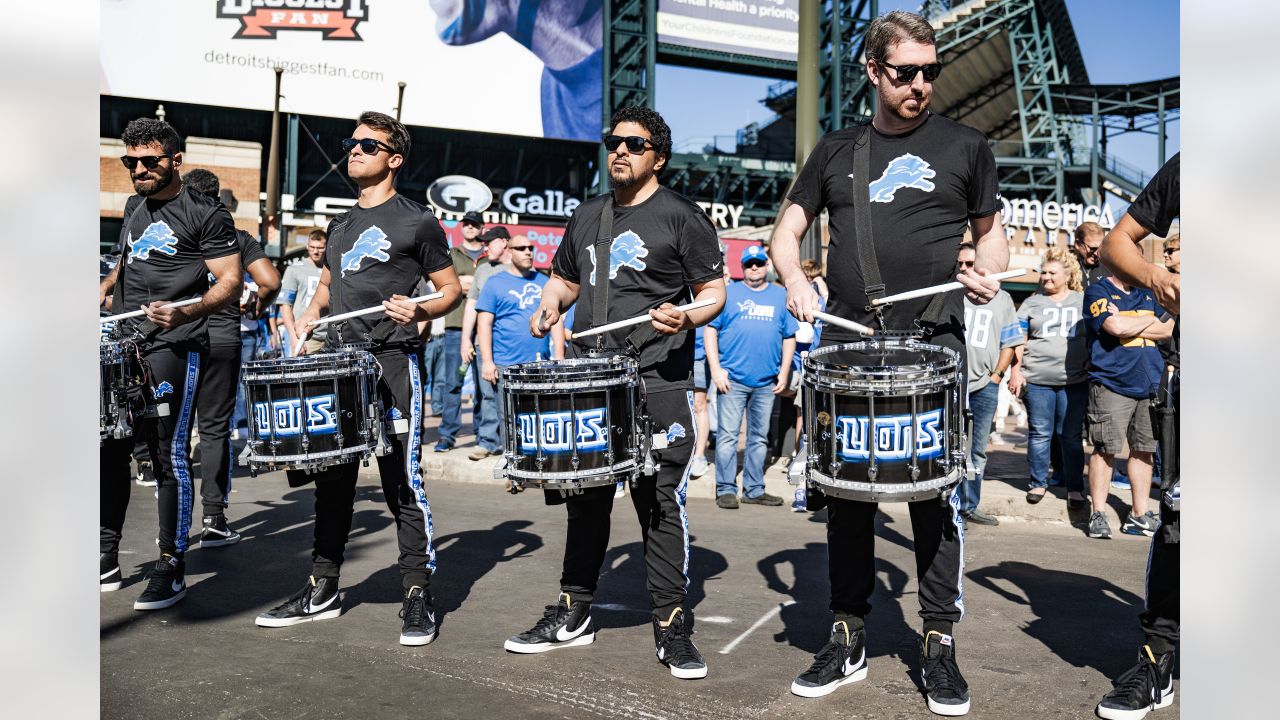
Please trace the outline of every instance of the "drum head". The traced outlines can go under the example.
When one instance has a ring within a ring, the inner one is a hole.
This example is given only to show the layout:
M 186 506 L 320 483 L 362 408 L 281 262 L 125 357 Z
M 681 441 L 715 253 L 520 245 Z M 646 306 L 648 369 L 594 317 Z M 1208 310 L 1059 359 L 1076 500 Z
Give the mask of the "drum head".
M 907 367 L 920 368 L 946 361 L 946 356 L 937 350 L 922 346 L 885 345 L 866 343 L 834 347 L 833 351 L 819 356 L 822 362 L 840 369 L 896 367 Z

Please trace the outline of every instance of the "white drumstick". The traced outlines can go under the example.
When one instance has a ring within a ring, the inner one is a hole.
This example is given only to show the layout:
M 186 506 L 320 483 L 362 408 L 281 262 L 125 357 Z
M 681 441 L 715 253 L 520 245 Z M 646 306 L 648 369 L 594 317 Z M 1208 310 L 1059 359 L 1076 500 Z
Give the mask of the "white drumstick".
M 356 317 L 374 314 L 386 310 L 382 304 L 359 310 L 326 317 L 308 323 L 309 326 L 318 327 L 330 323 Z M 416 304 L 443 297 L 442 291 L 408 299 Z M 295 346 L 293 354 L 296 357 L 306 342 L 307 336 L 301 336 Z
M 589 336 L 603 333 L 641 324 L 651 319 L 648 313 L 625 320 L 618 321 L 577 333 L 573 338 L 580 339 Z M 707 299 L 679 306 L 676 309 L 685 312 L 715 304 L 715 299 Z
M 956 281 L 901 293 L 870 301 L 872 305 L 881 305 L 901 300 L 905 300 L 950 291 L 964 287 L 960 282 Z M 1026 268 L 997 273 L 985 276 L 986 278 L 1000 280 L 1009 279 L 1023 275 L 1027 272 Z
M 814 311 L 814 317 L 828 323 L 865 335 L 874 335 L 874 330 L 871 328 L 853 321 L 823 312 Z
M 138 310 L 99 318 L 99 322 L 103 323 L 138 317 L 145 315 L 145 311 L 141 310 Z M 203 297 L 196 297 L 167 304 L 161 307 L 169 309 L 181 307 L 195 304 L 201 301 Z

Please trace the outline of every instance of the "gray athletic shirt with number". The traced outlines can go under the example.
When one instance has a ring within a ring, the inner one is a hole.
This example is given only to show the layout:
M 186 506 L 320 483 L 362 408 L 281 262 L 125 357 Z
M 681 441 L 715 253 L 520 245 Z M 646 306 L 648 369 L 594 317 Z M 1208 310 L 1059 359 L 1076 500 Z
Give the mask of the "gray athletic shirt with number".
M 1018 321 L 1011 296 L 1002 290 L 986 305 L 974 305 L 965 297 L 964 304 L 965 332 L 968 366 L 968 381 L 967 390 L 970 394 L 981 389 L 991 382 L 990 375 L 995 369 L 1001 350 L 1023 344 L 1024 339 Z
M 1027 338 L 1023 361 L 1022 373 L 1026 381 L 1038 385 L 1059 386 L 1081 382 L 1087 379 L 1088 346 L 1085 327 L 1082 323 L 1083 293 L 1070 290 L 1060 303 L 1040 293 L 1027 298 L 1018 309 L 1018 320 Z

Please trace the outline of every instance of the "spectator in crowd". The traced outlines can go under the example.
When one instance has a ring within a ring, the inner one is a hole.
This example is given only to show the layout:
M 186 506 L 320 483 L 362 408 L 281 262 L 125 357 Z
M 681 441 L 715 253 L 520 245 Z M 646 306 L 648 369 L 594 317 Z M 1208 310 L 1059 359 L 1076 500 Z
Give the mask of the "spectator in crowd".
M 543 338 L 534 338 L 529 330 L 533 316 L 539 306 L 547 277 L 533 269 L 532 242 L 526 237 L 518 234 L 509 241 L 510 262 L 505 271 L 490 276 L 476 301 L 477 319 L 476 348 L 481 369 L 476 384 L 485 386 L 480 396 L 489 407 L 483 410 L 484 424 L 481 429 L 481 438 L 494 438 L 492 445 L 481 444 L 468 458 L 475 461 L 501 453 L 503 439 L 500 432 L 501 410 L 498 406 L 496 385 L 500 371 L 507 366 L 542 359 L 562 359 L 564 355 L 563 327 L 557 325 Z
M 476 321 L 477 317 L 476 303 L 486 281 L 493 275 L 510 267 L 510 254 L 507 249 L 508 242 L 511 238 L 508 229 L 499 225 L 485 231 L 479 238 L 485 247 L 485 259 L 476 267 L 474 277 L 466 295 L 461 338 L 461 361 L 464 366 L 475 363 L 474 367 L 478 367 L 475 346 Z M 485 417 L 486 408 L 495 410 L 496 404 L 485 402 L 486 383 L 476 381 L 473 405 L 473 419 L 478 448 L 497 448 L 497 417 Z M 479 378 L 478 370 L 473 370 L 474 377 Z M 486 427 L 491 431 L 488 435 L 483 434 Z
M 310 232 L 306 244 L 306 258 L 285 268 L 280 292 L 276 300 L 283 324 L 284 355 L 293 357 L 294 343 L 291 332 L 295 319 L 303 314 L 312 301 L 320 280 L 328 237 L 324 230 L 317 229 Z M 324 346 L 327 336 L 325 325 L 315 329 L 305 343 L 306 353 L 319 352 Z
M 1000 384 L 999 397 L 993 422 L 993 426 L 989 441 L 990 445 L 1002 445 L 1008 442 L 1003 436 L 1001 431 L 1005 426 L 1006 419 L 1011 412 L 1015 418 L 1015 426 L 1019 428 L 1028 428 L 1027 412 L 1023 402 L 1009 390 L 1009 381 L 1012 370 L 1006 374 Z
M 461 405 L 462 387 L 466 369 L 461 356 L 462 331 L 465 308 L 461 304 L 445 317 L 445 331 L 440 348 L 431 368 L 432 382 L 432 403 L 435 408 L 437 397 L 442 418 L 439 428 L 439 438 L 434 448 L 434 452 L 446 452 L 453 448 L 461 428 Z M 461 288 L 464 293 L 470 290 L 477 267 L 485 258 L 486 250 L 479 238 L 483 231 L 483 219 L 479 211 L 466 212 L 461 222 L 462 245 L 452 249 L 451 254 L 454 269 L 461 283 Z
M 707 405 L 708 375 L 704 339 L 704 326 L 695 328 L 694 368 L 693 373 L 694 413 L 696 422 L 695 447 L 690 472 L 692 477 L 699 478 L 708 470 L 706 452 L 710 429 Z
M 1090 435 L 1094 450 L 1089 462 L 1089 481 L 1092 509 L 1087 532 L 1091 538 L 1110 538 L 1111 530 L 1103 512 L 1109 492 L 1114 456 L 1123 449 L 1127 434 L 1129 449 L 1128 474 L 1132 496 L 1132 510 L 1120 529 L 1127 534 L 1153 536 L 1159 522 L 1148 508 L 1152 471 L 1152 456 L 1156 448 L 1149 409 L 1151 395 L 1158 389 L 1165 364 L 1155 343 L 1173 336 L 1174 320 L 1158 320 L 1159 309 L 1151 291 L 1131 286 L 1113 275 L 1089 285 L 1084 297 L 1090 354 L 1088 419 Z
M 1164 266 L 1170 272 L 1176 274 L 1180 274 L 1180 237 L 1177 235 L 1173 235 L 1163 242 L 1163 252 Z
M 998 519 L 979 510 L 981 487 L 987 459 L 987 442 L 998 402 L 1000 382 L 1014 359 L 1015 349 L 1024 343 L 1012 299 L 1006 291 L 1001 290 L 985 305 L 976 305 L 965 297 L 965 329 L 967 360 L 968 406 L 973 415 L 969 470 L 966 479 L 961 482 L 958 493 L 959 511 L 967 523 L 994 526 L 999 524 Z M 976 249 L 971 241 L 961 243 L 958 258 L 958 269 L 961 273 L 976 266 Z
M 743 251 L 742 258 L 744 281 L 728 286 L 724 311 L 706 326 L 704 343 L 712 381 L 719 392 L 716 461 L 717 507 L 733 510 L 739 506 L 736 483 L 738 434 L 746 414 L 747 441 L 743 464 L 743 503 L 780 506 L 783 499 L 764 492 L 764 462 L 767 451 L 767 432 L 773 397 L 786 389 L 795 347 L 796 320 L 787 310 L 785 291 L 779 286 L 766 283 L 767 254 L 762 247 L 752 245 Z
M 1045 497 L 1049 483 L 1051 443 L 1055 436 L 1061 437 L 1062 466 L 1069 510 L 1084 507 L 1083 453 L 1081 433 L 1088 401 L 1087 368 L 1088 352 L 1085 329 L 1080 325 L 1083 300 L 1079 266 L 1071 253 L 1055 246 L 1046 253 L 1041 267 L 1039 292 L 1025 299 L 1018 311 L 1018 320 L 1027 343 L 1017 350 L 1017 360 L 1009 381 L 1010 392 L 1024 395 L 1028 414 L 1028 460 L 1030 484 L 1026 497 L 1027 503 L 1036 504 Z
M 822 266 L 816 261 L 812 259 L 804 259 L 801 264 L 801 268 L 811 285 L 818 294 L 824 305 L 829 296 L 829 290 L 825 280 Z
M 1110 270 L 1101 263 L 1099 251 L 1105 236 L 1106 232 L 1098 223 L 1090 221 L 1079 224 L 1074 231 L 1073 255 L 1080 269 L 1081 285 L 1086 288 L 1101 279 L 1111 275 Z

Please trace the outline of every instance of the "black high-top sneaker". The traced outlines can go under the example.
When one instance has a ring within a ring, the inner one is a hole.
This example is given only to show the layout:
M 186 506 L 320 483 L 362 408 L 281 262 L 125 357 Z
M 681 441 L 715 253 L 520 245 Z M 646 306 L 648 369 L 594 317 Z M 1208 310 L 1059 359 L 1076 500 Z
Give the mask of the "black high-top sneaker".
M 323 577 L 317 580 L 312 576 L 305 586 L 283 603 L 272 609 L 257 616 L 254 623 L 260 627 L 284 627 L 305 622 L 336 618 L 341 614 L 341 599 L 338 589 L 339 583 L 338 578 Z
M 237 543 L 241 540 L 241 535 L 228 525 L 224 514 L 220 514 L 204 516 L 202 522 L 202 529 L 200 539 L 201 548 L 209 548 L 230 545 Z
M 186 593 L 185 576 L 185 561 L 165 552 L 155 563 L 149 577 L 147 586 L 134 604 L 134 610 L 156 610 L 170 607 L 184 598 Z
M 838 621 L 833 624 L 831 637 L 827 644 L 817 653 L 810 668 L 796 678 L 791 685 L 791 692 L 802 697 L 816 698 L 830 694 L 840 686 L 866 679 L 868 667 L 865 654 L 865 629 L 851 630 L 846 622 Z
M 434 608 L 429 591 L 420 586 L 414 586 L 407 591 L 400 613 L 402 627 L 399 641 L 401 645 L 412 646 L 423 646 L 433 641 L 437 635 L 437 627 Z
M 1156 654 L 1145 644 L 1139 654 L 1138 663 L 1113 682 L 1113 689 L 1101 700 L 1096 709 L 1098 716 L 1107 720 L 1138 720 L 1146 716 L 1151 710 L 1165 708 L 1173 702 L 1174 696 L 1172 672 L 1175 652 Z
M 118 590 L 122 584 L 122 573 L 118 561 L 118 555 L 115 553 L 100 553 L 100 592 L 106 592 Z
M 961 716 L 967 714 L 970 708 L 969 690 L 956 661 L 955 642 L 952 636 L 935 631 L 928 631 L 922 643 L 921 654 L 921 673 L 929 710 L 937 714 L 947 716 Z
M 545 606 L 543 616 L 531 629 L 505 640 L 504 647 L 507 651 L 524 654 L 540 653 L 559 648 L 579 646 L 594 643 L 595 631 L 590 614 L 591 603 L 583 601 L 573 602 L 567 593 L 561 593 L 556 604 Z
M 684 679 L 698 679 L 706 677 L 708 670 L 705 662 L 691 639 L 692 633 L 687 616 L 682 608 L 675 608 L 670 615 L 667 627 L 663 628 L 657 619 L 652 619 L 657 657 L 663 664 L 667 666 L 674 677 Z

